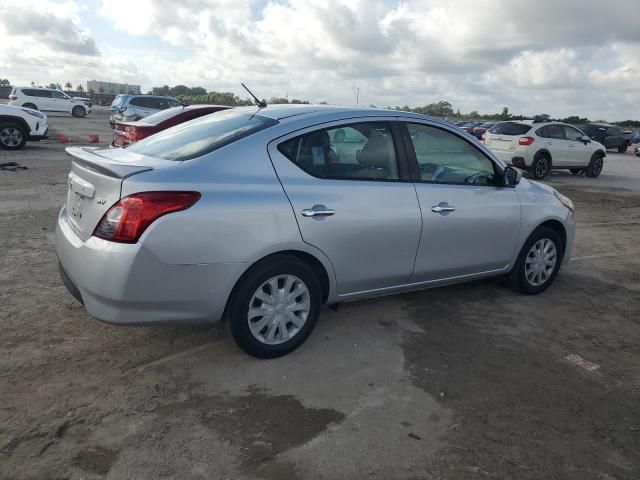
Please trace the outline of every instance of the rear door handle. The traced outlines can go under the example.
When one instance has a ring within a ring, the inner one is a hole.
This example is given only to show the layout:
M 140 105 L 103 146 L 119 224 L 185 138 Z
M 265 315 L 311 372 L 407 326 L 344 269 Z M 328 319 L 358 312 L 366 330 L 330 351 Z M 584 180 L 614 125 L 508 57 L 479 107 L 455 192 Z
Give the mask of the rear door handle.
M 305 217 L 311 217 L 330 216 L 334 215 L 335 211 L 322 205 L 316 205 L 312 208 L 308 208 L 301 211 L 301 215 Z
M 432 206 L 431 208 L 432 212 L 437 213 L 444 215 L 448 215 L 447 214 L 456 210 L 454 206 L 452 206 L 445 202 L 442 202 L 437 205 Z

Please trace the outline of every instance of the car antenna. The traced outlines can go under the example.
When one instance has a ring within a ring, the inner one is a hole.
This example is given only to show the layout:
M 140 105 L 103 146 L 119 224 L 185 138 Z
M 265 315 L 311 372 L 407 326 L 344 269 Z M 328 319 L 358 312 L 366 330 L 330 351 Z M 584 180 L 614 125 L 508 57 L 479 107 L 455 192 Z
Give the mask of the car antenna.
M 252 96 L 256 103 L 259 108 L 263 108 L 267 107 L 267 103 L 263 100 L 259 100 L 249 89 L 245 84 L 241 82 L 242 87 Z

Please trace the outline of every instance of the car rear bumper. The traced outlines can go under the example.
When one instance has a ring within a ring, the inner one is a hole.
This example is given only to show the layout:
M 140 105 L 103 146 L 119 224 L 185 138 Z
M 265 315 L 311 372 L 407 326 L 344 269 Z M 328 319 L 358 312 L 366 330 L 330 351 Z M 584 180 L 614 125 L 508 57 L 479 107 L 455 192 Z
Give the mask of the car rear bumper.
M 131 244 L 122 244 L 91 237 L 85 242 L 73 230 L 67 218 L 66 207 L 59 214 L 55 238 L 55 246 L 59 261 L 62 280 L 74 297 L 82 302 L 90 315 L 99 320 L 116 324 L 137 325 L 167 323 L 207 323 L 219 320 L 223 315 L 227 299 L 236 281 L 246 268 L 246 264 L 214 264 L 168 265 L 162 261 L 141 243 Z

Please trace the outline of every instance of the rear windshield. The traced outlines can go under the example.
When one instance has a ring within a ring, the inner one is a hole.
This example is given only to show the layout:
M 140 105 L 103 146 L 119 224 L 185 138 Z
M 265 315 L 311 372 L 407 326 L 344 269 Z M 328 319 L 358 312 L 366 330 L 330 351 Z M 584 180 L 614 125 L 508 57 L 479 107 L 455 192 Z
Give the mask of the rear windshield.
M 112 102 L 111 106 L 115 106 L 120 104 L 123 100 L 124 99 L 124 95 L 119 95 L 115 97 L 115 98 Z
M 532 127 L 530 125 L 518 123 L 510 122 L 505 122 L 503 123 L 499 123 L 495 125 L 489 129 L 489 133 L 503 135 L 510 135 L 514 136 L 526 134 Z
M 157 125 L 164 121 L 169 119 L 178 114 L 182 112 L 184 108 L 183 106 L 169 108 L 158 112 L 157 112 L 142 119 L 140 122 L 151 125 Z
M 175 161 L 184 161 L 199 157 L 278 123 L 276 120 L 249 113 L 233 111 L 223 111 L 213 115 L 204 116 L 178 125 L 151 136 L 132 145 L 127 149 L 135 153 Z

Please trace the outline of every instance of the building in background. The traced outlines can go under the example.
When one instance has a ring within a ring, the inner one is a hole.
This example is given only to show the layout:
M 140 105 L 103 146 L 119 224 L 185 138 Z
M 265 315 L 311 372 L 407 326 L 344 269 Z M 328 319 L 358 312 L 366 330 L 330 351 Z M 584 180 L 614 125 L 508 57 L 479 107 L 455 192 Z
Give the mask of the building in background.
M 87 91 L 96 94 L 107 94 L 111 95 L 124 94 L 141 94 L 141 90 L 140 85 L 134 85 L 92 80 L 87 81 Z

